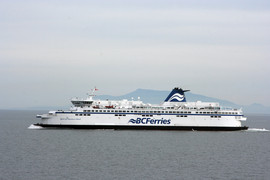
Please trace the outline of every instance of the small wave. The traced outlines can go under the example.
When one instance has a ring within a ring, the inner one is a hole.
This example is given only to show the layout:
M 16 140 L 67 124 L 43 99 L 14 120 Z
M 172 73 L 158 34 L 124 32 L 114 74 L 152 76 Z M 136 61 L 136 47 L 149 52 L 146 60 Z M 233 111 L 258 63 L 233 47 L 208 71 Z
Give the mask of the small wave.
M 245 131 L 252 132 L 268 132 L 270 131 L 264 128 L 249 128 Z
M 30 129 L 43 129 L 43 127 L 32 124 L 27 128 Z

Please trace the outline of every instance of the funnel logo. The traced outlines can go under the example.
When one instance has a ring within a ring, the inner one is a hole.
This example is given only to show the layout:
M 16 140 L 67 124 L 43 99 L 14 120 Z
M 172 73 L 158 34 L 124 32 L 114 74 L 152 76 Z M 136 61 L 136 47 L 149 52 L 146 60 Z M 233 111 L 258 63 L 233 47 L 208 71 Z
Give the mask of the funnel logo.
M 174 95 L 170 97 L 168 101 L 171 102 L 172 101 L 176 101 L 180 102 L 184 100 L 184 95 L 178 94 L 180 93 L 175 93 Z
M 170 124 L 171 122 L 171 120 L 169 119 L 162 119 L 164 118 L 159 119 L 143 118 L 139 118 L 135 119 L 130 119 L 128 123 L 137 124 Z
M 184 90 L 180 88 L 181 89 L 177 88 L 174 88 L 165 100 L 165 102 L 186 102 L 185 94 L 184 93 L 190 90 Z

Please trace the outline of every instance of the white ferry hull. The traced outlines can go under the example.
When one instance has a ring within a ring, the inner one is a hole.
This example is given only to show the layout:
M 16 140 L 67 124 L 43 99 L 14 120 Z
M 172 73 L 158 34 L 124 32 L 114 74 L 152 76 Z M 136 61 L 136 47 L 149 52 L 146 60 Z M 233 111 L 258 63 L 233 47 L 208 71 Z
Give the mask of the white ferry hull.
M 83 116 L 76 116 L 76 113 L 61 112 L 50 116 L 46 116 L 42 119 L 42 123 L 34 124 L 43 127 L 65 128 L 86 129 L 138 129 L 147 130 L 145 129 L 154 130 L 193 130 L 222 131 L 243 130 L 248 128 L 246 127 L 242 127 L 239 118 L 242 118 L 242 116 L 220 116 L 220 118 L 209 118 L 212 116 L 206 115 L 186 115 L 186 117 L 176 117 L 182 115 L 154 115 L 151 117 L 144 117 L 140 115 L 125 114 L 125 116 L 115 116 L 115 114 L 98 114 L 84 113 L 77 114 Z

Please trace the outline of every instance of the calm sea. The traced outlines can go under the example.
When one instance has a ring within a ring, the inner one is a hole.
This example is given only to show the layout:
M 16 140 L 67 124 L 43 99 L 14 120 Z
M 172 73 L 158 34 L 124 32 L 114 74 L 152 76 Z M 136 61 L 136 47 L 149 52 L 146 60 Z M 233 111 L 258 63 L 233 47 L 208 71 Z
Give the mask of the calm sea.
M 41 113 L 40 111 L 0 111 L 0 180 L 20 179 L 31 180 L 42 180 L 55 179 L 59 180 L 74 179 L 125 179 L 205 179 L 247 179 L 270 180 L 270 131 L 265 131 L 264 129 L 270 130 L 270 115 L 248 115 L 248 121 L 244 124 L 250 126 L 251 129 L 247 131 L 229 132 L 200 132 L 170 131 L 148 131 L 108 130 L 52 130 L 44 129 L 40 130 L 28 129 L 29 125 L 37 122 L 35 115 Z

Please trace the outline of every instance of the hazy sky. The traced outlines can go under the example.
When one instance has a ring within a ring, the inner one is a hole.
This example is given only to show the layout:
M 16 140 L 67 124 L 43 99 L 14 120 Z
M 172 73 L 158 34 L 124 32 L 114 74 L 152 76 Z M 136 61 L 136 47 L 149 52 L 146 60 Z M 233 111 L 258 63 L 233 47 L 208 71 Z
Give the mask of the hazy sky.
M 199 1 L 191 0 L 184 1 L 178 0 L 138 0 L 134 1 L 110 0 L 79 0 L 75 1 L 61 0 L 57 1 L 53 0 L 40 1 L 36 0 L 13 1 L 0 0 L 0 108 L 24 107 L 68 104 L 69 98 L 75 96 L 85 96 L 86 92 L 95 86 L 101 90 L 97 94 L 122 95 L 140 88 L 162 90 L 169 90 L 177 86 L 189 89 L 194 93 L 230 100 L 238 104 L 248 105 L 255 102 L 270 106 L 270 32 L 270 0 L 228 0 L 224 1 L 204 0 Z

